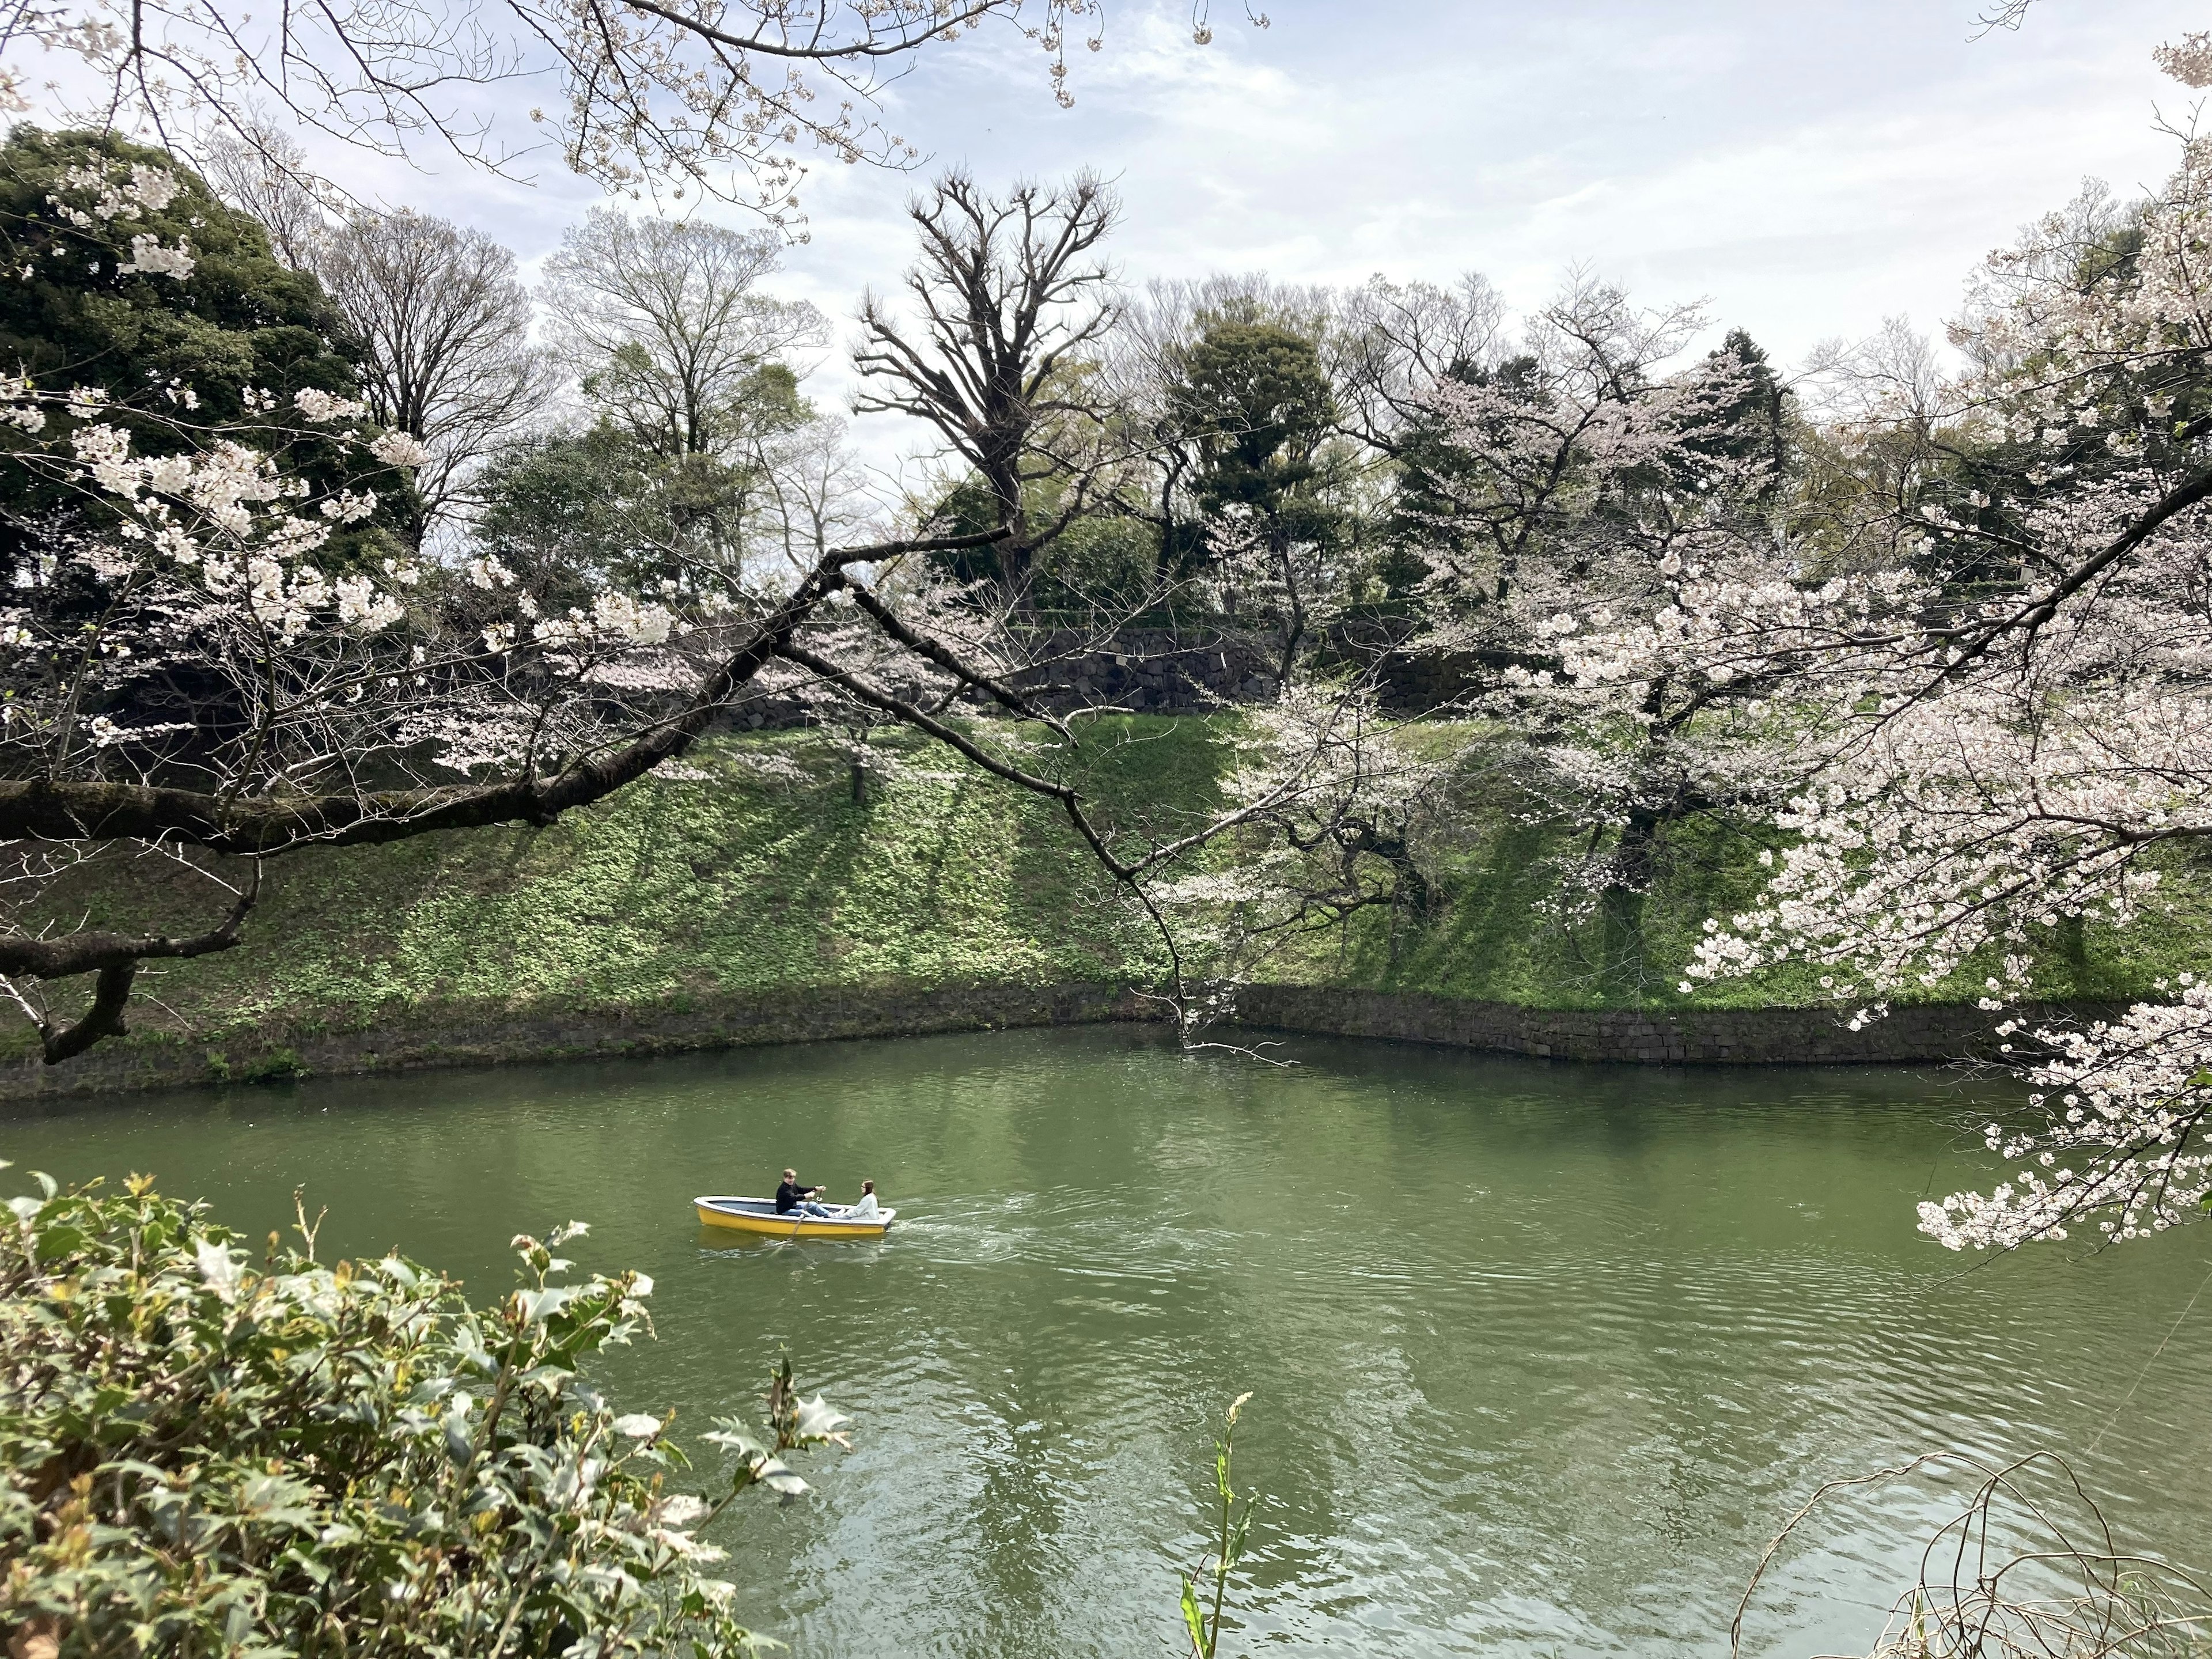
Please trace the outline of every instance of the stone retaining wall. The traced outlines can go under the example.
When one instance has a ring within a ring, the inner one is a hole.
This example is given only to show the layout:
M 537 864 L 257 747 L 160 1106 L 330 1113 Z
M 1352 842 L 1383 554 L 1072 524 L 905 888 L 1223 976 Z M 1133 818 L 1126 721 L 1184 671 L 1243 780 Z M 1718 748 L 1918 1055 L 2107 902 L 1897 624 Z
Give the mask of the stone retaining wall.
M 1115 641 L 1111 647 L 1055 659 L 1046 672 L 1015 676 L 1015 683 L 1059 713 L 1104 705 L 1157 714 L 1205 713 L 1227 703 L 1272 701 L 1277 693 L 1270 640 L 1230 632 L 1208 632 L 1185 637 L 1163 630 L 1130 633 Z M 1045 648 L 1054 655 L 1067 648 L 1065 641 L 1048 641 Z
M 273 1021 L 252 1036 L 214 1043 L 151 1033 L 104 1045 L 57 1068 L 27 1056 L 0 1062 L 0 1102 L 22 1103 L 222 1082 L 660 1054 L 781 1042 L 1157 1019 L 1161 1007 L 1118 986 L 1066 982 L 1052 986 L 975 985 L 933 988 L 811 988 L 766 996 L 698 1000 L 635 1010 L 508 1009 L 479 1005 L 395 1010 L 355 1030 Z M 1907 1007 L 1855 1033 L 1831 1010 L 1789 1008 L 1671 1012 L 1547 1010 L 1416 994 L 1329 988 L 1255 985 L 1241 988 L 1235 1000 L 1239 1025 L 1308 1035 L 1389 1039 L 1561 1060 L 1674 1064 L 1923 1063 L 1992 1052 L 1990 1016 L 1967 1006 Z M 2101 1008 L 2015 1010 L 2031 1020 L 2109 1012 Z
M 1999 1040 L 1992 1030 L 1997 1017 L 1963 1005 L 1905 1006 L 1854 1032 L 1838 1012 L 1828 1008 L 1687 1009 L 1677 1012 L 1549 1010 L 1401 993 L 1377 993 L 1336 988 L 1249 985 L 1236 994 L 1237 1017 L 1241 1024 L 1310 1034 L 1393 1039 L 1557 1059 L 1638 1063 L 1751 1064 L 1917 1063 L 1992 1054 Z M 2027 1022 L 2109 1013 L 2109 1009 L 2049 1007 L 2010 1010 Z
M 625 1011 L 509 1010 L 480 1005 L 398 1010 L 361 1029 L 340 1031 L 277 1021 L 252 1037 L 219 1043 L 144 1036 L 105 1044 L 62 1066 L 48 1067 L 33 1056 L 0 1062 L 0 1101 L 22 1101 L 222 1082 L 660 1054 L 782 1042 L 1134 1020 L 1153 1017 L 1151 1007 L 1121 987 L 1073 982 L 1050 986 L 989 985 L 932 988 L 813 988 L 765 996 L 711 999 Z
M 1032 653 L 1046 660 L 1046 667 L 1014 673 L 1011 683 L 1040 706 L 1060 714 L 1103 707 L 1158 715 L 1211 714 L 1229 704 L 1272 702 L 1276 695 L 1274 644 L 1267 636 L 1216 630 L 1194 630 L 1188 636 L 1163 630 L 1133 630 L 1112 640 L 1104 648 L 1086 650 L 1079 639 L 1048 636 L 1029 641 Z M 817 715 L 800 697 L 753 691 L 722 715 L 717 731 L 783 730 L 811 724 Z M 980 692 L 969 691 L 960 699 L 962 707 L 972 714 L 996 716 L 999 705 Z M 891 690 L 927 702 L 927 686 L 892 683 Z

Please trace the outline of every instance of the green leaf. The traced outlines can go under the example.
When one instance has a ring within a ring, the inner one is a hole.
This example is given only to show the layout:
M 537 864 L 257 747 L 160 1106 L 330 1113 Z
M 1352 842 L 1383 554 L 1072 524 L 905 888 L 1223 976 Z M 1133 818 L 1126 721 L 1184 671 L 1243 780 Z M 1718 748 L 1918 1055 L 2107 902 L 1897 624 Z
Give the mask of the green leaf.
M 1223 1564 L 1224 1571 L 1233 1568 L 1241 1559 L 1253 1518 L 1253 1505 L 1248 1503 L 1243 1515 L 1231 1529 L 1227 1543 L 1227 1549 Z
M 755 1469 L 756 1479 L 782 1497 L 794 1497 L 809 1490 L 807 1483 L 778 1459 L 770 1456 L 758 1463 Z
M 577 1286 L 550 1286 L 541 1290 L 519 1291 L 525 1322 L 533 1323 L 541 1322 L 557 1313 L 583 1293 Z
M 830 1408 L 823 1396 L 818 1395 L 813 1401 L 801 1401 L 798 1406 L 794 1426 L 796 1434 L 802 1441 L 817 1442 L 830 1440 L 838 1431 L 852 1423 L 850 1418 Z
M 241 1513 L 253 1521 L 267 1523 L 311 1527 L 317 1519 L 314 1492 L 302 1482 L 283 1476 L 264 1474 L 250 1477 L 240 1488 L 239 1502 Z
M 1180 1604 L 1184 1623 L 1196 1652 L 1202 1655 L 1209 1652 L 1206 1638 L 1204 1616 L 1199 1602 L 1194 1581 L 1186 1573 L 1182 1577 L 1182 1587 Z
M 51 1261 L 81 1249 L 89 1242 L 89 1236 L 79 1228 L 60 1223 L 40 1230 L 36 1236 L 36 1255 L 40 1261 Z

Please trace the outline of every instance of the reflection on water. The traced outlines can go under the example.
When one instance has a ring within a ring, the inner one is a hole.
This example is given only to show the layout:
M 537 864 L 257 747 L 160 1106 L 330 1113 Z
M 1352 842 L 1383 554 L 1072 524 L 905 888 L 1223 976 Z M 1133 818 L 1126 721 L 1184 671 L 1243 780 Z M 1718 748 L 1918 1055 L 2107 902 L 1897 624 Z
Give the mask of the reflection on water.
M 726 1537 L 755 1622 L 800 1653 L 1156 1655 L 1176 1641 L 1173 1565 L 1196 1554 L 1212 1422 L 1235 1393 L 1253 1390 L 1239 1471 L 1265 1489 L 1243 1639 L 1318 1653 L 1721 1653 L 1736 1597 L 1768 1536 L 1814 1486 L 1933 1448 L 2086 1452 L 2130 1382 L 2142 1383 L 2081 1468 L 2130 1541 L 2185 1561 L 2212 1559 L 2207 1398 L 2212 1307 L 2144 1368 L 2212 1261 L 2212 1230 L 2084 1259 L 2043 1249 L 1972 1272 L 1912 1232 L 1912 1202 L 1976 1176 L 1981 1154 L 1956 1128 L 1972 1102 L 1941 1081 L 1903 1073 L 1674 1072 L 1553 1066 L 1376 1044 L 1301 1042 L 1295 1071 L 1164 1050 L 1147 1032 L 1108 1030 L 945 1038 L 173 1096 L 0 1124 L 0 1155 L 71 1178 L 145 1169 L 253 1231 L 278 1224 L 297 1183 L 329 1207 L 328 1250 L 404 1249 L 497 1289 L 511 1233 L 588 1219 L 588 1261 L 651 1272 L 660 1340 L 615 1358 L 611 1376 L 626 1405 L 680 1407 L 688 1425 L 751 1392 L 779 1345 L 860 1424 L 856 1449 L 820 1467 L 816 1499 L 748 1512 Z M 1753 1623 L 1759 1652 L 1863 1649 L 1942 1504 L 1929 1492 L 1871 1492 L 1843 1500 L 1782 1567 Z M 786 1163 L 846 1199 L 872 1176 L 902 1218 L 881 1244 L 748 1244 L 695 1225 L 694 1193 L 768 1191 Z

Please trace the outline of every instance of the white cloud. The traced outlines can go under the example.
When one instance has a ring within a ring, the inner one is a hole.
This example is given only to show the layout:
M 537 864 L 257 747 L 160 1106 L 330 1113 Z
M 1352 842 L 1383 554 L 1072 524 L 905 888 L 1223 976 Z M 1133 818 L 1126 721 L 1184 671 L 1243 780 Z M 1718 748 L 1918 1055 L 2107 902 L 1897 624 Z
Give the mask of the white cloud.
M 1224 0 L 1208 48 L 1190 43 L 1188 0 L 1112 0 L 1104 51 L 1074 53 L 1073 111 L 1053 103 L 1042 53 L 1009 32 L 983 33 L 918 65 L 887 88 L 888 123 L 930 152 L 925 168 L 964 163 L 988 183 L 1093 167 L 1117 179 L 1128 207 L 1115 254 L 1132 279 L 1263 268 L 1285 281 L 1354 282 L 1376 270 L 1440 279 L 1479 268 L 1521 305 L 1540 302 L 1568 265 L 1589 264 L 1656 301 L 1706 297 L 1718 322 L 1742 325 L 1785 360 L 1831 335 L 1862 335 L 1899 312 L 1931 328 L 1951 309 L 1978 258 L 2094 173 L 2127 191 L 2164 176 L 2173 143 L 2154 130 L 2155 111 L 2185 117 L 2185 96 L 2153 69 L 2151 46 L 2202 22 L 2200 0 L 2039 0 L 2022 30 L 1971 40 L 1977 0 L 1868 0 L 1817 7 L 1754 0 L 1288 0 L 1265 33 L 1248 28 Z M 790 252 L 786 290 L 847 318 L 864 284 L 894 282 L 910 246 L 901 204 L 919 179 L 819 161 L 803 186 L 812 240 Z M 594 196 L 548 156 L 532 190 L 442 163 L 436 177 L 325 149 L 363 194 L 417 204 L 481 226 L 535 264 Z M 816 381 L 817 394 L 836 402 L 842 380 L 834 356 Z
M 1093 166 L 1117 178 L 1128 206 L 1117 254 L 1131 278 L 1261 268 L 1285 281 L 1355 282 L 1376 270 L 1439 279 L 1478 268 L 1523 306 L 1540 302 L 1569 265 L 1589 264 L 1656 301 L 1705 297 L 1718 323 L 1742 325 L 1786 360 L 1826 336 L 1864 334 L 1899 313 L 1932 329 L 1955 307 L 1970 268 L 2026 220 L 2067 198 L 2090 173 L 2133 189 L 2162 178 L 2174 153 L 2154 114 L 2182 114 L 2179 90 L 2152 67 L 2150 47 L 2202 20 L 2196 0 L 2041 0 L 2023 30 L 1972 40 L 1975 0 L 1873 0 L 1819 9 L 1755 0 L 1449 4 L 1379 0 L 1354 8 L 1311 0 L 1281 9 L 1265 34 L 1218 21 L 1213 46 L 1191 46 L 1181 8 L 1115 15 L 1106 52 L 1079 63 L 1074 111 L 1052 106 L 1037 65 L 1010 43 L 980 41 L 898 86 L 900 123 L 988 181 Z M 907 182 L 848 171 L 811 198 L 816 239 L 793 263 L 832 313 L 903 263 L 904 230 L 894 216 Z

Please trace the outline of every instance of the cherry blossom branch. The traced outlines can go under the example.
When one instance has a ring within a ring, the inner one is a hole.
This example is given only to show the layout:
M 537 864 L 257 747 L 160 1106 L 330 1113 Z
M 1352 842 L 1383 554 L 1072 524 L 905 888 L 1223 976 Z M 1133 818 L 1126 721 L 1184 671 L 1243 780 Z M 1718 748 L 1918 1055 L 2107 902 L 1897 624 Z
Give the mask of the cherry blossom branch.
M 938 641 L 910 627 L 880 601 L 868 586 L 853 581 L 845 586 L 854 604 L 873 618 L 884 632 L 908 648 L 951 674 L 959 684 L 982 691 L 1012 714 L 1042 723 L 1073 745 L 1078 740 L 1060 720 L 999 679 L 969 664 Z

